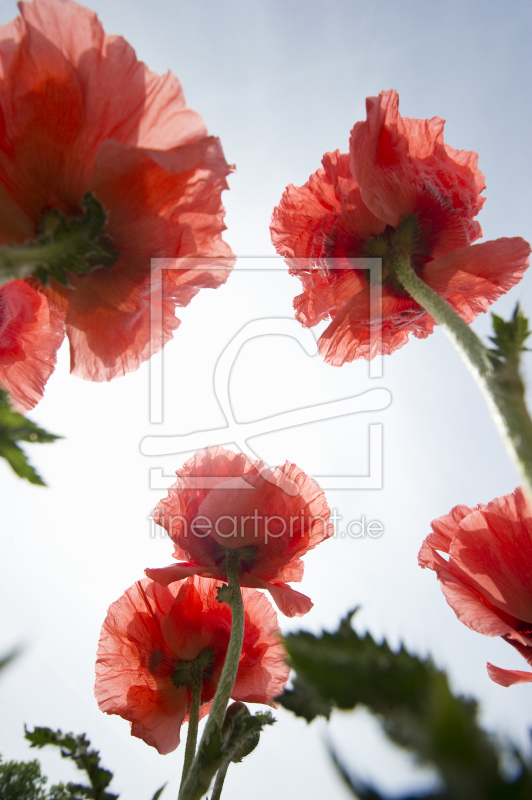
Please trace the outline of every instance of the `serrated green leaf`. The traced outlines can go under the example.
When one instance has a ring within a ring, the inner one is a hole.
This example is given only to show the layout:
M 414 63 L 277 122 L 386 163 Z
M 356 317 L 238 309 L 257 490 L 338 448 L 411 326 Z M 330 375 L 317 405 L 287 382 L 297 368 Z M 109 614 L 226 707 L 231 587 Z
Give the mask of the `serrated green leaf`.
M 304 687 L 310 687 L 323 703 L 333 703 L 337 708 L 348 709 L 363 705 L 379 716 L 384 730 L 394 742 L 415 752 L 420 762 L 436 766 L 445 788 L 443 793 L 453 800 L 518 799 L 532 796 L 532 774 L 529 767 L 516 752 L 516 757 L 521 773 L 514 782 L 505 780 L 499 770 L 501 752 L 494 741 L 477 726 L 477 702 L 452 695 L 446 675 L 435 667 L 429 659 L 421 659 L 409 653 L 402 647 L 395 653 L 386 642 L 377 644 L 369 633 L 359 636 L 350 624 L 352 614 L 348 614 L 335 633 L 324 632 L 319 636 L 306 632 L 287 635 L 284 640 L 291 666 L 295 669 L 299 680 L 299 710 L 312 716 L 312 705 L 305 706 Z M 282 704 L 289 708 L 293 700 L 288 690 L 280 699 Z
M 44 430 L 15 410 L 11 406 L 8 393 L 0 387 L 0 456 L 6 459 L 15 473 L 20 477 L 26 479 L 31 483 L 44 486 L 46 485 L 36 471 L 29 463 L 27 456 L 16 442 L 21 441 L 36 443 L 50 443 L 61 438 Z
M 303 718 L 309 723 L 314 720 L 317 716 L 323 716 L 327 719 L 329 719 L 332 707 L 331 701 L 325 699 L 312 685 L 307 683 L 297 675 L 292 684 L 292 689 L 287 689 L 278 699 L 282 706 L 288 710 L 292 711 L 295 715 Z
M 42 775 L 41 766 L 37 760 L 26 762 L 20 762 L 14 761 L 4 762 L 0 755 L 0 800 L 78 800 L 63 783 L 55 784 L 46 792 L 45 785 L 48 779 Z
M 304 632 L 288 635 L 284 641 L 291 662 L 301 679 L 311 687 L 318 688 L 321 695 L 341 709 L 350 709 L 361 703 L 373 708 L 380 713 L 395 705 L 399 699 L 407 703 L 418 703 L 420 683 L 427 680 L 426 663 L 409 655 L 403 648 L 395 654 L 385 642 L 378 646 L 369 634 L 359 637 L 350 625 L 353 611 L 341 623 L 339 630 L 333 634 L 324 632 L 319 639 L 312 634 Z M 381 679 L 377 684 L 374 679 L 377 672 Z
M 16 475 L 27 480 L 32 484 L 44 486 L 46 485 L 34 468 L 29 463 L 27 457 L 20 447 L 13 442 L 0 435 L 0 457 L 4 458 L 10 465 Z
M 495 336 L 489 338 L 495 346 L 488 352 L 492 363 L 503 362 L 518 365 L 521 352 L 525 352 L 527 348 L 523 346 L 531 333 L 527 317 L 522 312 L 517 304 L 511 319 L 507 321 L 492 313 L 492 321 Z
M 68 784 L 68 788 L 79 795 L 94 800 L 117 800 L 118 796 L 104 791 L 112 780 L 113 774 L 100 766 L 100 759 L 98 751 L 90 750 L 90 742 L 85 734 L 75 735 L 71 733 L 63 734 L 60 730 L 56 731 L 43 727 L 36 727 L 32 732 L 25 729 L 25 738 L 31 743 L 31 747 L 41 748 L 49 745 L 57 747 L 61 750 L 62 757 L 72 759 L 78 768 L 86 773 L 89 779 L 90 787 L 76 784 Z

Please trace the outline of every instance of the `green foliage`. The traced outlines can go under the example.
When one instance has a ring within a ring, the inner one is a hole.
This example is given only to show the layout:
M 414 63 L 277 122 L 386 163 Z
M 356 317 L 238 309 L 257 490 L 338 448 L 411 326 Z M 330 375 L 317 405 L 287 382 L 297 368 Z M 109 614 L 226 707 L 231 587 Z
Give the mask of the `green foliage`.
M 511 319 L 507 321 L 492 313 L 494 336 L 489 338 L 495 346 L 488 351 L 488 357 L 491 363 L 495 380 L 495 388 L 499 387 L 505 392 L 520 398 L 524 397 L 525 387 L 519 372 L 521 353 L 527 350 L 524 345 L 531 332 L 529 328 L 528 320 L 517 304 Z
M 332 709 L 332 704 L 330 700 L 325 698 L 312 684 L 304 681 L 297 675 L 292 682 L 293 688 L 285 691 L 281 698 L 281 703 L 286 709 L 291 711 L 296 715 L 305 718 L 308 723 L 318 716 L 323 716 L 328 720 Z
M 507 321 L 492 313 L 492 317 L 494 332 L 494 336 L 489 338 L 495 346 L 490 351 L 490 360 L 498 362 L 504 361 L 519 363 L 520 353 L 528 350 L 524 345 L 531 332 L 529 328 L 528 318 L 523 314 L 520 309 L 519 304 L 517 304 L 511 320 Z
M 328 716 L 332 708 L 352 709 L 362 704 L 380 717 L 384 731 L 392 741 L 415 752 L 420 763 L 433 765 L 440 775 L 444 790 L 438 797 L 454 800 L 520 800 L 532 796 L 532 772 L 514 748 L 508 749 L 517 767 L 517 776 L 512 780 L 503 778 L 499 767 L 502 755 L 494 740 L 477 726 L 477 702 L 452 695 L 446 675 L 427 660 L 412 655 L 403 648 L 394 653 L 385 641 L 378 645 L 368 633 L 360 637 L 351 626 L 352 612 L 344 619 L 335 633 L 324 632 L 319 637 L 305 631 L 288 635 L 284 641 L 292 666 L 298 674 L 293 690 L 288 690 L 279 698 L 282 705 L 310 721 L 318 715 Z M 344 779 L 361 800 L 381 800 L 381 794 L 350 775 L 337 756 L 332 755 Z
M 44 788 L 47 780 L 42 774 L 39 762 L 35 760 L 28 762 L 19 762 L 15 761 L 3 762 L 0 755 L 0 800 L 76 800 L 75 796 L 62 784 L 53 785 L 47 792 Z
M 81 771 L 85 772 L 89 780 L 90 786 L 69 783 L 67 788 L 77 796 L 94 800 L 117 800 L 118 795 L 108 793 L 106 790 L 113 777 L 112 773 L 100 766 L 100 759 L 98 751 L 90 749 L 90 742 L 85 735 L 63 734 L 60 730 L 56 731 L 42 727 L 36 727 L 32 733 L 26 729 L 25 738 L 31 742 L 31 746 L 40 748 L 50 745 L 60 748 L 62 757 L 71 759 Z
M 53 785 L 46 791 L 47 778 L 41 774 L 41 767 L 38 761 L 24 762 L 11 761 L 3 763 L 0 754 L 0 800 L 82 800 L 82 798 L 92 798 L 96 800 L 117 800 L 117 795 L 106 793 L 105 789 L 112 778 L 112 773 L 99 767 L 99 756 L 97 752 L 89 749 L 90 743 L 84 735 L 78 736 L 71 734 L 62 735 L 61 731 L 54 732 L 47 728 L 37 728 L 32 732 L 26 731 L 26 738 L 35 746 L 40 748 L 49 744 L 60 747 L 63 756 L 74 760 L 79 769 L 87 772 L 92 787 L 70 783 L 66 785 L 62 783 Z M 159 800 L 167 784 L 164 784 L 153 796 L 152 800 Z
M 14 471 L 19 477 L 27 479 L 31 483 L 44 486 L 44 482 L 29 463 L 23 451 L 16 442 L 21 441 L 36 443 L 50 443 L 62 437 L 60 437 L 49 433 L 22 415 L 12 409 L 7 392 L 0 388 L 0 456 L 6 459 Z

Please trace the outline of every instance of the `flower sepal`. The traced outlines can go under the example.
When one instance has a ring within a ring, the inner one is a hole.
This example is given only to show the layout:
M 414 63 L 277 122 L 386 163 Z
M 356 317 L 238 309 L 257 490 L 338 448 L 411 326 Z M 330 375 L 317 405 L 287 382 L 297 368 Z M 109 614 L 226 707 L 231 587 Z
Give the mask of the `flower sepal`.
M 494 336 L 489 337 L 494 346 L 488 350 L 488 356 L 499 384 L 503 385 L 510 391 L 517 392 L 520 396 L 524 396 L 525 387 L 519 371 L 521 357 L 521 353 L 529 350 L 524 345 L 531 333 L 528 320 L 517 304 L 511 319 L 507 321 L 495 314 L 492 314 Z
M 193 685 L 197 680 L 201 678 L 204 672 L 212 666 L 214 659 L 214 651 L 210 648 L 206 648 L 194 660 L 182 660 L 178 662 L 174 671 L 171 676 L 172 682 L 176 688 Z
M 417 215 L 411 214 L 401 219 L 396 229 L 388 226 L 380 236 L 372 237 L 366 241 L 366 250 L 370 257 L 382 259 L 382 273 L 381 284 L 392 283 L 396 292 L 405 293 L 402 286 L 395 276 L 400 259 L 405 257 L 410 259 L 415 253 L 420 237 L 420 227 Z M 365 270 L 366 278 L 372 279 L 372 271 Z
M 106 230 L 107 216 L 101 204 L 89 191 L 84 197 L 82 203 L 83 212 L 80 216 L 69 217 L 55 208 L 41 215 L 38 226 L 38 236 L 33 241 L 18 245 L 10 245 L 0 248 L 0 278 L 2 282 L 15 278 L 35 277 L 45 286 L 52 277 L 61 285 L 72 288 L 68 279 L 68 274 L 81 275 L 93 272 L 98 269 L 112 266 L 120 256 Z
M 244 572 L 252 568 L 253 562 L 257 555 L 257 548 L 253 546 L 243 546 L 245 547 L 231 548 L 222 547 L 224 554 L 222 561 L 218 564 L 223 572 L 227 575 L 229 568 L 229 562 L 235 564 L 239 572 Z

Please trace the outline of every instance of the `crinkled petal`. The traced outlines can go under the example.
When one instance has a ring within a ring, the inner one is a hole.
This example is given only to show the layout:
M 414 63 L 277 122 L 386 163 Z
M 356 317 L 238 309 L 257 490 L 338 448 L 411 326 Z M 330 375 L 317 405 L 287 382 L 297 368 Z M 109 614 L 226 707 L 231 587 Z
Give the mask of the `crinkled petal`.
M 312 601 L 306 596 L 285 584 L 267 582 L 253 575 L 247 574 L 242 577 L 241 582 L 243 586 L 250 586 L 263 589 L 269 591 L 276 605 L 283 614 L 288 617 L 302 616 L 309 612 L 313 606 Z
M 370 286 L 361 287 L 355 274 L 345 271 L 334 284 L 327 286 L 329 312 L 333 314 L 333 320 L 319 340 L 320 353 L 328 363 L 337 366 L 361 357 L 370 359 L 379 354 L 390 354 L 407 343 L 410 332 L 418 338 L 426 338 L 433 330 L 436 324 L 433 318 L 407 295 L 398 296 L 384 287 L 382 293 L 382 324 L 378 325 L 379 315 L 378 303 L 373 304 L 370 311 Z M 456 250 L 427 263 L 422 272 L 423 280 L 436 292 L 447 300 L 468 323 L 521 280 L 529 263 L 530 246 L 521 238 L 496 240 Z M 299 310 L 302 298 L 317 302 L 310 293 L 296 299 Z M 297 316 L 304 322 L 309 315 L 304 306 Z M 351 289 L 350 297 L 340 309 L 338 299 L 347 295 Z M 375 331 L 370 330 L 370 319 L 374 320 Z
M 486 636 L 502 636 L 515 633 L 512 626 L 506 622 L 485 604 L 479 594 L 461 582 L 448 572 L 442 570 L 438 576 L 442 590 L 449 604 L 456 614 L 459 620 L 468 627 Z
M 489 636 L 501 635 L 532 663 L 532 593 L 530 585 L 530 576 L 532 572 L 532 512 L 523 490 L 519 488 L 513 493 L 472 509 L 465 506 L 456 506 L 450 514 L 432 522 L 433 533 L 426 538 L 419 554 L 419 565 L 435 570 L 448 602 L 462 622 L 472 629 Z M 448 562 L 440 553 L 449 554 Z
M 190 662 L 206 650 L 210 651 L 210 667 L 202 674 L 200 718 L 208 713 L 222 672 L 230 636 L 231 612 L 227 604 L 218 602 L 216 581 L 194 576 L 165 587 L 145 578 L 131 587 L 109 609 L 100 637 L 96 667 L 95 693 L 100 709 L 108 714 L 117 714 L 130 721 L 132 735 L 139 737 L 163 754 L 170 752 L 180 743 L 179 729 L 188 716 L 190 693 L 188 687 L 174 684 L 176 667 L 183 661 Z M 284 656 L 276 615 L 270 603 L 261 593 L 251 589 L 242 589 L 245 621 L 243 642 L 233 694 L 234 699 L 274 705 L 274 698 L 283 691 L 289 672 Z
M 144 571 L 146 576 L 150 579 L 163 586 L 167 586 L 174 582 L 182 580 L 192 576 L 197 575 L 204 577 L 218 577 L 219 570 L 214 569 L 210 570 L 202 566 L 187 564 L 172 564 L 168 566 L 160 568 L 148 568 Z
M 304 326 L 313 326 L 330 316 L 333 320 L 319 340 L 320 353 L 330 365 L 339 366 L 355 359 L 393 353 L 408 341 L 409 334 L 425 339 L 433 330 L 436 323 L 392 278 L 399 237 L 406 235 L 404 226 L 409 219 L 413 237 L 406 247 L 414 270 L 439 294 L 446 299 L 468 323 L 521 279 L 528 263 L 529 246 L 521 239 L 501 240 L 471 248 L 471 244 L 483 233 L 475 217 L 483 206 L 484 177 L 477 167 L 477 153 L 455 150 L 443 142 L 444 121 L 436 117 L 430 120 L 407 119 L 399 114 L 399 97 L 393 89 L 367 100 L 367 120 L 356 124 L 351 133 L 350 154 L 326 153 L 320 169 L 301 187 L 288 186 L 272 216 L 271 235 L 276 251 L 285 257 L 291 272 L 303 282 L 303 293 L 294 299 L 295 315 Z M 370 286 L 376 283 L 355 260 L 383 257 L 382 319 L 377 300 L 369 301 Z
M 45 145 L 53 145 L 61 134 L 68 137 L 65 142 L 69 150 L 68 156 L 90 174 L 98 146 L 107 139 L 135 146 L 165 150 L 206 137 L 206 127 L 200 116 L 186 106 L 180 82 L 170 72 L 162 77 L 150 71 L 144 63 L 137 61 L 134 50 L 122 37 L 106 35 L 98 19 L 92 11 L 69 0 L 37 0 L 31 3 L 21 3 L 22 17 L 16 40 L 20 43 L 17 52 L 5 48 L 2 63 L 8 97 L 22 98 L 28 110 L 26 117 L 20 113 L 20 102 L 6 107 L 6 124 L 10 137 L 29 139 L 40 134 L 44 122 L 52 133 Z M 31 119 L 39 119 L 40 127 L 31 130 Z M 65 110 L 69 113 L 69 124 L 65 126 Z M 45 80 L 48 86 L 47 91 L 42 91 Z
M 370 310 L 370 290 L 368 286 L 349 300 L 327 328 L 318 341 L 319 350 L 325 361 L 333 366 L 340 366 L 355 359 L 362 358 L 369 360 L 380 354 L 391 354 L 408 342 L 408 333 L 412 333 L 418 338 L 426 338 L 433 330 L 436 323 L 429 315 L 408 296 L 398 297 L 383 290 L 381 304 L 373 303 Z
M 495 499 L 480 510 L 474 511 L 461 522 L 453 540 L 450 552 L 452 563 L 466 575 L 470 585 L 475 588 L 495 606 L 508 614 L 532 624 L 532 586 L 530 580 L 532 572 L 532 513 L 521 488 L 513 494 Z
M 463 505 L 458 505 L 451 510 L 450 514 L 440 517 L 432 521 L 431 526 L 434 532 L 428 535 L 424 541 L 418 556 L 418 560 L 419 566 L 436 570 L 440 568 L 448 569 L 448 562 L 439 555 L 438 551 L 449 554 L 453 538 L 457 531 L 460 522 L 473 511 L 470 507 Z
M 170 489 L 167 497 L 158 503 L 151 518 L 167 530 L 175 545 L 174 557 L 187 563 L 145 573 L 160 583 L 178 579 L 186 574 L 184 570 L 194 570 L 197 574 L 224 579 L 220 566 L 226 555 L 226 549 L 252 548 L 250 557 L 241 563 L 242 570 L 241 581 L 243 586 L 256 587 L 301 580 L 304 566 L 300 557 L 332 535 L 334 530 L 330 520 L 330 511 L 324 494 L 317 484 L 298 467 L 288 462 L 272 470 L 259 461 L 252 461 L 245 456 L 218 447 L 197 453 L 177 473 L 177 481 Z M 311 608 L 306 600 L 297 605 L 295 598 L 290 606 L 285 600 L 284 607 L 291 608 L 290 614 L 305 612 L 294 609 Z
M 488 674 L 491 680 L 500 685 L 506 687 L 522 683 L 532 682 L 532 672 L 528 672 L 515 670 L 508 670 L 497 667 L 488 662 L 487 667 Z
M 101 146 L 90 186 L 108 214 L 108 230 L 121 256 L 111 268 L 102 268 L 90 274 L 71 279 L 72 289 L 55 284 L 47 291 L 51 302 L 66 308 L 66 328 L 71 347 L 71 369 L 74 374 L 89 380 L 107 380 L 134 370 L 169 341 L 180 322 L 175 316 L 175 305 L 185 306 L 202 287 L 215 288 L 226 280 L 232 265 L 230 249 L 221 241 L 223 209 L 220 196 L 228 169 L 217 140 L 210 138 L 191 145 L 185 145 L 164 159 L 165 169 L 153 157 L 153 152 L 108 142 Z M 155 261 L 151 259 L 174 259 L 179 256 L 179 264 Z M 198 256 L 202 253 L 220 257 L 202 261 Z
M 491 304 L 508 291 L 520 281 L 529 265 L 530 245 L 520 237 L 503 238 L 455 250 L 428 263 L 423 270 L 422 278 L 431 288 L 448 302 L 467 323 L 472 322 L 478 314 L 487 310 Z
M 136 718 L 131 720 L 131 735 L 144 740 L 147 744 L 156 748 L 160 755 L 165 755 L 174 751 L 180 743 L 180 729 L 185 720 L 187 705 L 187 691 L 185 687 L 181 687 L 178 691 L 183 701 L 170 713 L 163 713 L 150 692 L 146 698 L 138 691 L 132 692 L 128 699 L 132 709 L 131 713 L 137 715 L 144 705 L 149 703 L 149 707 L 140 719 Z M 127 719 L 126 713 L 120 715 Z
M 278 704 L 273 700 L 280 695 L 285 687 L 289 676 L 290 670 L 286 662 L 286 652 L 282 644 L 281 635 L 276 614 L 269 600 L 261 593 L 253 590 L 244 588 L 242 593 L 246 611 L 250 618 L 260 621 L 260 629 L 259 636 L 254 645 L 257 650 L 265 649 L 259 665 L 251 660 L 242 659 L 231 696 L 235 701 L 263 703 L 276 708 Z
M 47 299 L 36 289 L 25 281 L 17 280 L 6 283 L 0 289 L 0 384 L 8 391 L 17 410 L 23 412 L 28 411 L 36 405 L 43 396 L 45 385 L 55 367 L 57 351 L 64 337 L 63 319 L 59 311 L 49 306 Z
M 70 279 L 71 289 L 51 281 L 46 291 L 50 303 L 66 320 L 66 332 L 71 342 L 71 370 L 82 378 L 105 381 L 133 370 L 168 343 L 179 323 L 175 316 L 175 306 L 185 306 L 201 287 L 215 288 L 226 280 L 232 265 L 230 248 L 221 240 L 224 210 L 220 200 L 229 170 L 218 141 L 207 135 L 202 117 L 186 107 L 180 82 L 172 75 L 158 76 L 137 60 L 133 49 L 120 37 L 106 35 L 94 13 L 70 0 L 39 0 L 21 4 L 22 16 L 0 30 L 0 244 L 23 242 L 36 237 L 41 216 L 53 209 L 72 217 L 80 214 L 83 196 L 90 190 L 108 213 L 107 229 L 121 258 L 110 268 Z M 160 264 L 152 270 L 151 259 L 180 259 L 176 269 L 167 270 Z M 192 268 L 181 263 L 190 256 L 196 259 Z
M 428 190 L 451 201 L 454 208 L 460 210 L 462 216 L 469 220 L 469 240 L 472 241 L 480 235 L 480 226 L 471 219 L 479 213 L 484 201 L 480 194 L 484 187 L 484 177 L 477 167 L 478 156 L 474 153 L 454 150 L 443 143 L 444 121 L 437 117 L 427 120 L 402 118 L 399 112 L 399 97 L 396 91 L 391 90 L 366 100 L 367 121 L 355 124 L 350 138 L 351 170 L 355 181 L 359 184 L 363 201 L 375 215 L 396 228 L 401 218 L 413 213 L 420 191 Z
M 362 243 L 367 237 L 380 234 L 385 229 L 385 223 L 374 215 L 362 202 L 359 189 L 351 175 L 348 154 L 341 154 L 337 151 L 324 154 L 322 165 L 309 179 L 307 183 L 300 187 L 289 185 L 285 191 L 279 204 L 274 210 L 270 229 L 274 246 L 279 254 L 299 261 L 291 267 L 292 274 L 299 274 L 299 268 L 304 270 L 325 254 L 332 257 L 343 255 L 342 248 L 348 236 L 353 233 Z M 351 240 L 348 245 L 353 249 Z

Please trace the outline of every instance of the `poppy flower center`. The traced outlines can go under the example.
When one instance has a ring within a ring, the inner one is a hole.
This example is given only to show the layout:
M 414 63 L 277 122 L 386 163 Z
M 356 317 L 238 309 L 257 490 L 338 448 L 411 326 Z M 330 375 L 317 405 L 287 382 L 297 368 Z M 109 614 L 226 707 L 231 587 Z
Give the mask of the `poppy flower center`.
M 253 562 L 257 554 L 256 548 L 251 546 L 235 548 L 225 547 L 220 548 L 223 552 L 223 556 L 217 560 L 216 564 L 221 567 L 223 571 L 227 574 L 227 561 L 229 560 L 237 564 L 238 570 L 240 573 L 248 571 L 252 568 Z
M 332 231 L 326 239 L 326 256 L 332 258 L 382 258 L 381 282 L 393 294 L 404 297 L 407 293 L 396 278 L 397 263 L 400 258 L 408 258 L 413 269 L 419 274 L 428 262 L 446 252 L 469 245 L 471 241 L 471 233 L 468 227 L 469 222 L 449 200 L 427 187 L 420 190 L 412 213 L 402 218 L 396 228 L 388 224 L 382 233 L 376 236 L 363 239 L 351 226 L 348 217 L 339 216 Z M 356 271 L 368 281 L 373 280 L 372 271 L 365 269 Z
M 415 270 L 420 271 L 426 262 L 431 259 L 432 243 L 430 233 L 416 213 L 403 218 L 396 228 L 388 225 L 380 235 L 363 240 L 339 224 L 328 238 L 327 256 L 334 258 L 377 258 L 382 259 L 381 284 L 386 285 L 396 294 L 404 296 L 406 292 L 395 277 L 397 262 L 399 258 L 407 257 Z M 374 280 L 374 271 L 366 269 L 357 270 L 354 264 L 354 269 L 369 282 Z
M 34 277 L 46 285 L 50 276 L 64 286 L 69 286 L 68 275 L 83 275 L 100 268 L 113 266 L 119 256 L 112 239 L 106 231 L 107 217 L 101 204 L 91 193 L 87 193 L 82 202 L 82 214 L 74 217 L 68 217 L 56 209 L 51 210 L 41 215 L 37 229 L 37 237 L 32 241 L 18 245 L 9 245 L 0 248 L 0 282 L 14 278 Z
M 268 508 L 267 499 L 268 484 L 263 479 L 249 478 L 244 483 L 241 478 L 232 478 L 222 483 L 205 498 L 198 509 L 197 520 L 201 538 L 207 535 L 223 548 L 243 550 L 247 547 L 255 547 L 268 542 L 269 537 L 276 537 L 286 524 L 282 518 L 276 515 L 270 515 L 263 512 Z
M 171 677 L 174 685 L 177 689 L 183 686 L 190 686 L 197 680 L 202 678 L 205 673 L 208 672 L 213 665 L 214 657 L 214 651 L 210 648 L 206 648 L 193 660 L 182 660 L 177 662 Z
M 382 259 L 382 284 L 393 283 L 397 289 L 403 292 L 402 288 L 395 280 L 395 271 L 398 258 L 406 256 L 410 259 L 414 268 L 423 266 L 423 252 L 417 252 L 417 248 L 420 238 L 420 225 L 416 215 L 409 215 L 401 220 L 397 228 L 387 227 L 381 235 L 367 240 L 365 245 L 366 253 L 370 257 Z M 366 277 L 370 274 L 365 269 Z

